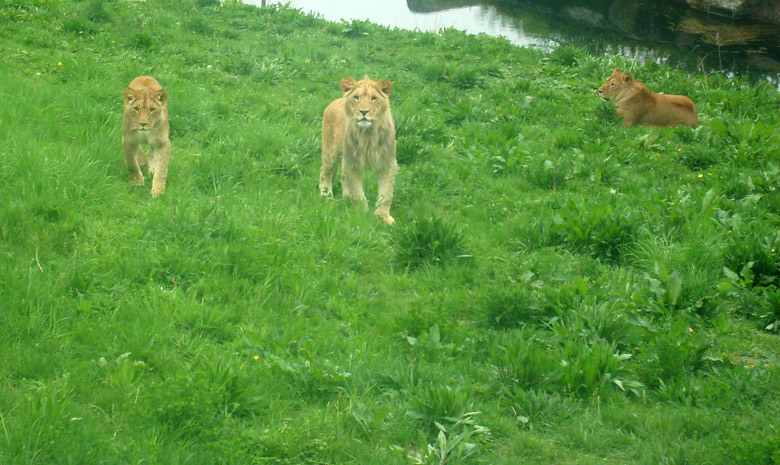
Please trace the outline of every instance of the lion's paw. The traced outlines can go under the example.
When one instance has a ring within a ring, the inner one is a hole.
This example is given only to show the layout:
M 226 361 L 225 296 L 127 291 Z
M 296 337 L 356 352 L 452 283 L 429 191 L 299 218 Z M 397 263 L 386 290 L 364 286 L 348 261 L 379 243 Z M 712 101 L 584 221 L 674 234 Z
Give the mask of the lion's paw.
M 151 194 L 152 198 L 157 198 L 161 196 L 164 192 L 165 188 L 163 187 L 154 186 L 151 190 Z
M 142 177 L 131 177 L 128 181 L 129 184 L 136 186 L 143 186 L 145 181 L 146 180 Z

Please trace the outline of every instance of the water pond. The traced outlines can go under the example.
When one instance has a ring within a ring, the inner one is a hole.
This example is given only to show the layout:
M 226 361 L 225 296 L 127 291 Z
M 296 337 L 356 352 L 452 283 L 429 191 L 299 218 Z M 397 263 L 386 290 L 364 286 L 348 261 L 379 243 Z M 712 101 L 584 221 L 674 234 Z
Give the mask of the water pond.
M 584 47 L 596 53 L 604 52 L 621 54 L 639 62 L 653 61 L 693 71 L 720 71 L 730 76 L 744 76 L 752 81 L 765 80 L 780 88 L 780 25 L 747 22 L 692 10 L 678 3 L 655 0 L 365 0 L 265 0 L 266 4 L 283 3 L 306 12 L 310 12 L 332 21 L 368 20 L 383 25 L 411 30 L 434 31 L 450 27 L 476 34 L 483 33 L 505 37 L 516 45 L 546 49 L 568 44 Z M 246 0 L 259 6 L 263 0 Z

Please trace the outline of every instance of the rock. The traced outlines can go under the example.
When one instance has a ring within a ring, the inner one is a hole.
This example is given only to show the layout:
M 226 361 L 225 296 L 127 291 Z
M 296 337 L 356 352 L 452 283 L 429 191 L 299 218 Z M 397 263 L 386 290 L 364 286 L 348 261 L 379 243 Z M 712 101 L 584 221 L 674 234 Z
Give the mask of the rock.
M 576 21 L 584 23 L 594 27 L 600 27 L 604 25 L 604 15 L 600 13 L 584 7 L 576 7 L 567 7 L 563 9 L 565 15 Z
M 463 7 L 478 6 L 484 4 L 485 2 L 477 0 L 407 0 L 407 6 L 410 11 L 417 13 L 428 13 Z
M 780 0 L 676 0 L 687 3 L 691 8 L 700 10 L 717 15 L 734 18 L 746 18 L 758 21 L 780 24 Z

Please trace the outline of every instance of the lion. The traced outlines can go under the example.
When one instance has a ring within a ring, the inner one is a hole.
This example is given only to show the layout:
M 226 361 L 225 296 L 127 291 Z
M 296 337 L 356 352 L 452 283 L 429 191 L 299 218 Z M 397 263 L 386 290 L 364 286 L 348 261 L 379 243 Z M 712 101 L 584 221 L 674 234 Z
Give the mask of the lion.
M 685 125 L 696 127 L 697 123 L 697 110 L 695 104 L 687 97 L 680 95 L 667 95 L 655 93 L 649 90 L 629 73 L 621 72 L 618 68 L 614 68 L 613 73 L 598 90 L 600 98 L 606 101 L 610 100 L 614 101 L 618 115 L 623 117 L 623 126 L 628 127 L 638 124 L 646 126 L 655 126 L 659 127 Z
M 151 194 L 154 199 L 164 194 L 170 156 L 169 126 L 167 105 L 168 95 L 155 78 L 148 76 L 139 76 L 132 80 L 124 92 L 123 133 L 122 142 L 130 184 L 142 186 L 145 180 L 139 166 L 147 165 L 149 173 L 153 176 Z M 142 149 L 142 143 L 148 146 L 147 154 Z
M 384 79 L 374 82 L 367 75 L 358 82 L 346 77 L 339 82 L 343 96 L 329 104 L 323 114 L 322 137 L 322 163 L 319 186 L 321 195 L 331 197 L 334 177 L 341 163 L 341 173 L 343 196 L 352 200 L 364 210 L 369 210 L 362 185 L 364 169 L 373 168 L 377 171 L 378 195 L 374 214 L 390 226 L 396 221 L 390 214 L 395 178 L 397 173 L 395 128 L 390 108 L 389 96 L 394 89 L 391 81 Z

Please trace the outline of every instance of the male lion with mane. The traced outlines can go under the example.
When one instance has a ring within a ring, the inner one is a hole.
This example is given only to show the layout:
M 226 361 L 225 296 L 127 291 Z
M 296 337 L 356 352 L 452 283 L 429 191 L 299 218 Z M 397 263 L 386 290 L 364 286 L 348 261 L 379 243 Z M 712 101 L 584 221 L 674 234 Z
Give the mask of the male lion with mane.
M 628 127 L 638 124 L 646 126 L 655 126 L 659 127 L 685 125 L 696 127 L 697 123 L 697 110 L 695 104 L 687 97 L 680 95 L 668 95 L 655 93 L 649 90 L 629 73 L 621 72 L 618 68 L 614 68 L 613 73 L 598 90 L 599 96 L 606 101 L 610 100 L 614 101 L 618 116 L 623 117 L 623 126 Z
M 388 224 L 394 224 L 394 219 L 390 214 L 394 183 L 397 171 L 395 130 L 390 108 L 389 96 L 394 88 L 390 80 L 384 79 L 374 82 L 367 75 L 359 82 L 347 77 L 339 81 L 343 96 L 329 104 L 323 114 L 322 137 L 322 163 L 319 186 L 321 196 L 332 196 L 333 179 L 341 162 L 343 196 L 357 203 L 362 209 L 367 210 L 368 206 L 362 184 L 364 170 L 369 167 L 377 170 L 378 192 L 375 214 Z
M 151 192 L 152 197 L 158 197 L 164 193 L 170 157 L 169 124 L 167 106 L 168 94 L 152 76 L 141 76 L 132 80 L 124 92 L 123 135 L 122 140 L 127 170 L 130 176 L 129 184 L 143 186 L 145 179 L 139 167 L 147 164 L 149 172 L 153 177 Z M 148 145 L 148 152 L 145 154 L 141 147 L 142 143 Z

